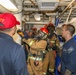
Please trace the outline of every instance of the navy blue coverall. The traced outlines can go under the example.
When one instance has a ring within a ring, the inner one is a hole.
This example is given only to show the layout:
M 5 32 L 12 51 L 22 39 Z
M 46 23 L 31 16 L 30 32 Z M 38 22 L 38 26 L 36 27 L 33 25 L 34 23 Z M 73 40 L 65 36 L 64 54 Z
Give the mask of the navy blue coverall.
M 23 49 L 20 45 L 15 42 L 14 41 L 12 37 L 6 34 L 0 32 L 0 75 L 28 75 L 27 67 L 26 63 L 25 54 Z
M 74 38 L 73 38 L 71 39 L 64 44 L 63 46 L 61 60 L 61 72 L 62 74 L 60 75 L 64 75 L 64 74 L 66 70 L 67 69 L 73 73 L 70 75 L 76 75 L 76 40 L 75 42 Z

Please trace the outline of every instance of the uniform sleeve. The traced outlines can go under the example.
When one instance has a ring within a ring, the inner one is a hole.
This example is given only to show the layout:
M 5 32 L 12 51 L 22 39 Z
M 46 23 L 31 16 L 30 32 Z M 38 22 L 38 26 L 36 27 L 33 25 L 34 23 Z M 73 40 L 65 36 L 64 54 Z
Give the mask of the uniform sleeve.
M 69 60 L 70 58 L 69 63 L 66 67 L 66 68 L 72 72 L 76 72 L 76 50 L 74 50 L 74 51 L 70 53 Z
M 16 49 L 15 53 L 14 51 L 14 57 L 13 55 L 14 59 L 13 57 L 13 63 L 15 74 L 16 75 L 28 75 L 27 65 L 25 57 L 25 55 L 24 51 L 22 47 L 18 48 L 20 49 Z

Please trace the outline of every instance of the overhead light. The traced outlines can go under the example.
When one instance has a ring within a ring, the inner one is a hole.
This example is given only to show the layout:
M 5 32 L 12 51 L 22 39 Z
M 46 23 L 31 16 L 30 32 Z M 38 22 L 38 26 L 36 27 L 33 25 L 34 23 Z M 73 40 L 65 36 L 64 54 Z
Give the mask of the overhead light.
M 9 0 L 0 0 L 0 5 L 1 5 L 5 8 L 10 11 L 18 11 L 18 8 Z
M 29 15 L 26 15 L 25 17 L 28 22 L 30 20 Z
M 40 14 L 35 14 L 34 17 L 36 21 L 40 21 L 41 17 L 40 18 Z

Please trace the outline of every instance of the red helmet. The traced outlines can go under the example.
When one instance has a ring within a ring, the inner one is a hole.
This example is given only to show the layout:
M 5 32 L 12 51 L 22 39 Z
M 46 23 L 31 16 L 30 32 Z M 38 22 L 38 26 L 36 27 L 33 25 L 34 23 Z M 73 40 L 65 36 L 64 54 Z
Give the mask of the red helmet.
M 44 27 L 47 28 L 49 26 L 54 26 L 54 24 L 52 23 L 48 23 L 50 24 L 45 24 Z
M 47 24 L 46 25 L 45 23 L 44 28 L 47 28 Z
M 31 28 L 31 30 L 37 31 L 37 28 Z
M 48 26 L 54 26 L 54 24 L 53 23 L 49 23 Z
M 48 33 L 48 30 L 45 28 L 40 28 L 41 31 L 45 33 Z
M 46 28 L 48 31 L 50 33 L 55 31 L 55 27 L 53 23 L 49 23 Z

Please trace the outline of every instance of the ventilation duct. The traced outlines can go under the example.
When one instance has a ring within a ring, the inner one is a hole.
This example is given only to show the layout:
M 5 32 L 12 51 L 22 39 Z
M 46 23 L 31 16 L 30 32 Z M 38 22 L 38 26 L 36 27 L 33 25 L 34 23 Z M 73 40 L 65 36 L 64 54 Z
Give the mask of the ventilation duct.
M 55 10 L 58 6 L 59 4 L 59 0 L 37 0 L 38 4 L 39 10 Z

